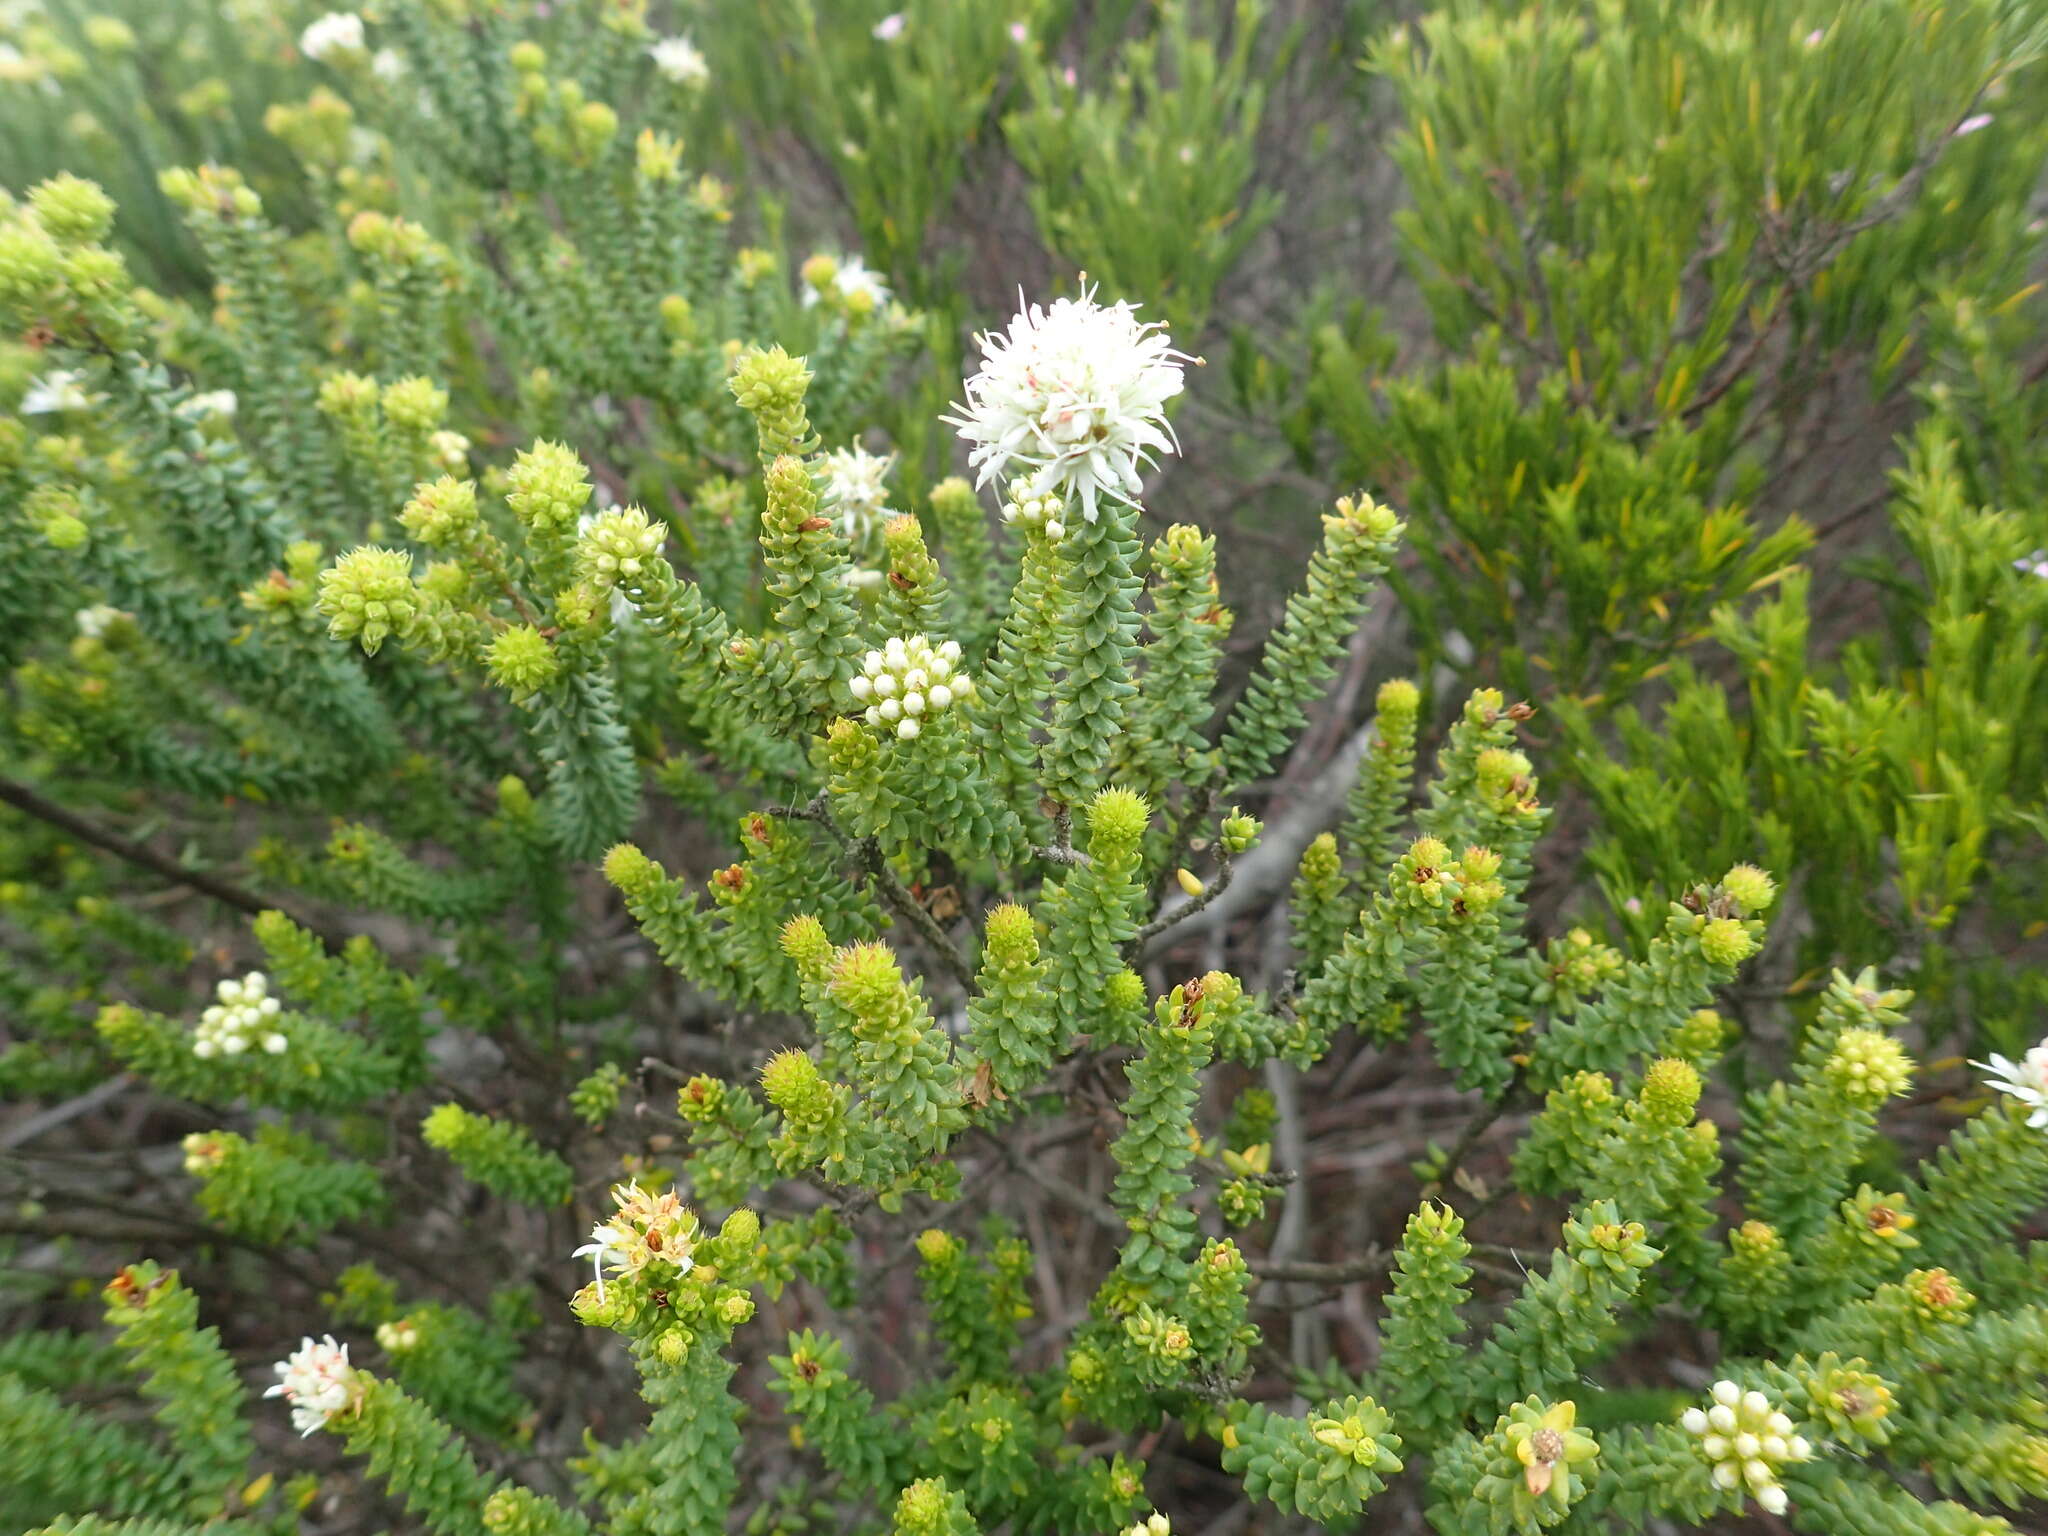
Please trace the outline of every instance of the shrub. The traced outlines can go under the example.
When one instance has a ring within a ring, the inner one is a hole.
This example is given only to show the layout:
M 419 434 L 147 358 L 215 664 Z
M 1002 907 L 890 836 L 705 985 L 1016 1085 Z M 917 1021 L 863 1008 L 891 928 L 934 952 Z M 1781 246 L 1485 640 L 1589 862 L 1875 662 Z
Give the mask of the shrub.
M 1325 506 L 1312 553 L 1247 650 L 1233 612 L 1246 530 L 1160 523 L 1161 467 L 1210 425 L 1183 351 L 1274 207 L 1252 203 L 1266 10 L 1165 7 L 1156 29 L 1051 9 L 773 10 L 777 27 L 706 19 L 706 61 L 631 6 L 400 4 L 293 22 L 305 96 L 269 103 L 299 174 L 169 167 L 159 182 L 215 283 L 209 300 L 138 286 L 117 246 L 137 233 L 99 184 L 61 173 L 0 208 L 0 306 L 21 342 L 0 444 L 1 995 L 13 1265 L 0 1372 L 0 1516 L 19 1531 L 804 1532 L 1126 1531 L 1423 1520 L 1444 1534 L 1701 1527 L 1760 1511 L 1805 1531 L 1990 1531 L 2048 1487 L 2037 1397 L 2046 1313 L 2031 1228 L 2048 1193 L 2048 1050 L 2022 1021 L 2031 978 L 1991 946 L 2027 943 L 2040 756 L 2039 453 L 2022 444 L 2021 338 L 1954 299 L 2019 282 L 2029 168 L 1981 151 L 1979 94 L 2033 71 L 2033 40 L 1994 8 L 1849 7 L 1812 34 L 1785 8 L 1606 7 L 1454 8 L 1372 54 L 1405 119 L 1406 253 L 1456 358 L 1366 389 L 1371 327 L 1301 314 L 1293 449 L 1376 485 Z M 1896 393 L 1912 368 L 1950 376 L 1904 444 L 1895 522 L 1912 558 L 1885 624 L 1837 653 L 1809 639 L 1808 533 L 1747 509 L 1763 465 L 1792 455 L 1817 358 Z M 738 200 L 668 130 L 744 63 L 748 110 L 832 151 L 872 259 L 736 242 Z M 943 260 L 968 158 L 1002 143 L 1049 238 L 1098 277 L 1024 308 L 952 379 L 966 284 Z M 1114 210 L 1129 176 L 1163 177 L 1209 229 L 1192 248 Z M 1971 999 L 2003 998 L 1978 1078 L 1931 1056 Z M 1110 87 L 1067 83 L 1056 46 L 1125 61 Z M 2041 133 L 2012 83 L 2000 135 Z M 1233 388 L 1273 361 L 1234 346 Z M 1116 299 L 1153 294 L 1171 331 Z

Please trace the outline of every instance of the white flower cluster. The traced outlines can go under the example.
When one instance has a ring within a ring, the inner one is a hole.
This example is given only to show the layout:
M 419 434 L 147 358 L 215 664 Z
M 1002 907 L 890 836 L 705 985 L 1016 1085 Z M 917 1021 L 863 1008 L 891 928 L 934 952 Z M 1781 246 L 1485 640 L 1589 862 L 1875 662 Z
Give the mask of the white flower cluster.
M 364 22 L 361 16 L 351 12 L 329 12 L 316 19 L 302 31 L 299 41 L 300 51 L 309 59 L 318 61 L 338 52 L 361 52 L 365 46 Z
M 1066 507 L 1056 494 L 1033 495 L 1028 480 L 1012 481 L 1009 496 L 1002 509 L 1002 516 L 1007 524 L 1028 529 L 1041 529 L 1049 541 L 1056 542 L 1064 536 L 1065 526 L 1062 517 Z
M 2030 1109 L 2027 1124 L 2036 1129 L 2048 1127 L 2048 1040 L 2027 1051 L 2017 1063 L 1995 1053 L 1987 1061 L 1971 1063 L 1988 1071 L 1990 1085 L 1999 1092 L 2017 1098 Z
M 331 1334 L 318 1341 L 306 1336 L 298 1350 L 274 1368 L 280 1380 L 265 1392 L 265 1398 L 282 1397 L 291 1405 L 293 1426 L 305 1437 L 324 1425 L 330 1417 L 348 1406 L 351 1369 L 346 1346 L 338 1344 Z
M 416 1348 L 421 1340 L 418 1326 L 407 1318 L 381 1323 L 377 1327 L 375 1336 L 378 1344 L 387 1354 L 396 1355 Z
M 658 71 L 671 82 L 693 88 L 703 86 L 709 79 L 709 64 L 702 52 L 685 36 L 678 35 L 659 39 L 647 49 Z
M 1099 305 L 1087 287 L 1079 298 L 1060 298 L 1048 308 L 1030 304 L 1014 317 L 1006 333 L 982 335 L 982 369 L 965 382 L 966 401 L 948 421 L 959 428 L 984 486 L 1013 465 L 1024 466 L 1033 495 L 1055 491 L 1079 499 L 1087 522 L 1096 520 L 1100 497 L 1131 504 L 1142 488 L 1141 467 L 1151 465 L 1154 453 L 1178 451 L 1165 420 L 1165 402 L 1182 391 L 1185 355 L 1174 350 L 1160 325 L 1139 322 L 1131 304 Z
M 828 497 L 824 509 L 832 515 L 843 535 L 855 546 L 866 542 L 884 519 L 891 515 L 885 478 L 895 462 L 895 455 L 875 456 L 858 447 L 824 453 L 817 465 Z
M 1171 1526 L 1169 1517 L 1156 1511 L 1144 1520 L 1133 1524 L 1123 1532 L 1123 1536 L 1171 1536 Z
M 891 727 L 900 739 L 909 740 L 920 735 L 922 718 L 938 713 L 974 693 L 973 677 L 958 668 L 962 648 L 950 639 L 934 649 L 923 634 L 890 638 L 882 650 L 871 651 L 865 656 L 863 673 L 851 678 L 848 685 L 856 702 L 865 706 L 864 718 L 870 726 Z
M 220 1055 L 237 1056 L 258 1042 L 267 1054 L 281 1054 L 289 1047 L 287 1037 L 273 1024 L 282 1007 L 279 1000 L 267 994 L 267 979 L 262 972 L 251 972 L 239 980 L 228 978 L 216 984 L 217 1003 L 204 1010 L 194 1031 L 193 1054 L 203 1059 Z
M 1784 1513 L 1788 1497 L 1776 1478 L 1779 1466 L 1808 1461 L 1813 1451 L 1807 1439 L 1794 1433 L 1792 1421 L 1759 1391 L 1744 1392 L 1736 1383 L 1722 1379 L 1711 1388 L 1712 1407 L 1688 1409 L 1681 1419 L 1682 1427 L 1699 1438 L 1701 1450 L 1711 1464 L 1713 1481 L 1722 1489 L 1746 1488 L 1759 1505 L 1772 1515 Z

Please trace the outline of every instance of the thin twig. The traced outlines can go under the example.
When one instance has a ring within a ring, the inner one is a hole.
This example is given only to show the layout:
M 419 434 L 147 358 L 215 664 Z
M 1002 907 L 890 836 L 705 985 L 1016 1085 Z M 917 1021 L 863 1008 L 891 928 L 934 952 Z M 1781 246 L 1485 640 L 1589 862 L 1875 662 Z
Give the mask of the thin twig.
M 148 847 L 99 827 L 12 780 L 0 779 L 0 800 L 85 842 L 182 885 L 186 885 L 238 910 L 257 916 L 269 910 L 284 910 L 293 922 L 313 933 L 330 953 L 339 954 L 344 946 L 343 939 L 320 926 L 218 876 L 188 868 Z

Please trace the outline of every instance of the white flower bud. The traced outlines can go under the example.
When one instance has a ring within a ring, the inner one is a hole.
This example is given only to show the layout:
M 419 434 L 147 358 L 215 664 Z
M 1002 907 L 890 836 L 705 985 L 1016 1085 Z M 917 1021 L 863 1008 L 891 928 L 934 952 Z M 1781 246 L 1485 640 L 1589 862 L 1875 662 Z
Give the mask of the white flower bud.
M 1048 520 L 1045 525 L 1045 532 L 1049 540 L 1057 541 L 1063 537 L 1065 531 L 1063 523 L 1057 520 Z
M 1704 1410 L 1694 1407 L 1686 1410 L 1680 1420 L 1681 1425 L 1686 1431 L 1695 1435 L 1705 1435 L 1709 1427 L 1707 1415 Z
M 857 700 L 865 700 L 870 697 L 873 690 L 873 683 L 871 679 L 865 676 L 858 675 L 849 680 L 849 689 L 853 697 Z
M 222 1048 L 225 1053 L 230 1056 L 238 1055 L 246 1050 L 248 1042 L 245 1036 L 237 1034 L 228 1036 L 222 1043 Z
M 1759 1505 L 1771 1515 L 1784 1515 L 1788 1502 L 1786 1492 L 1782 1487 L 1774 1485 L 1757 1491 L 1756 1498 Z
M 1712 1427 L 1724 1434 L 1733 1434 L 1737 1427 L 1737 1420 L 1734 1411 L 1724 1404 L 1717 1403 L 1708 1413 L 1709 1422 Z
M 1711 1472 L 1712 1480 L 1717 1487 L 1724 1489 L 1733 1489 L 1740 1479 L 1734 1463 L 1724 1461 L 1714 1464 Z
M 1719 1461 L 1726 1458 L 1729 1448 L 1729 1442 L 1724 1436 L 1709 1434 L 1702 1439 L 1701 1450 L 1711 1461 Z
M 1781 1411 L 1774 1411 L 1766 1421 L 1766 1427 L 1769 1433 L 1782 1437 L 1791 1435 L 1793 1426 L 1789 1417 Z
M 1767 1464 L 1760 1460 L 1748 1460 L 1743 1465 L 1743 1477 L 1752 1488 L 1762 1488 L 1770 1486 L 1774 1480 L 1773 1473 Z
M 218 1048 L 212 1040 L 206 1039 L 199 1039 L 194 1042 L 192 1049 L 195 1056 L 201 1059 L 211 1059 L 216 1053 Z
M 1759 1456 L 1761 1448 L 1758 1438 L 1751 1433 L 1741 1433 L 1734 1438 L 1733 1445 L 1737 1456 L 1744 1460 L 1750 1460 Z
M 1769 1400 L 1759 1391 L 1753 1390 L 1743 1395 L 1741 1406 L 1751 1416 L 1758 1419 L 1765 1419 L 1771 1411 Z
M 281 1003 L 277 998 L 265 996 L 258 1005 L 258 1012 L 265 1017 L 276 1016 L 281 1010 Z
M 917 720 L 910 718 L 904 718 L 897 726 L 897 734 L 900 739 L 907 740 L 916 738 L 919 734 L 921 728 Z
M 904 685 L 907 690 L 916 691 L 921 691 L 928 687 L 930 679 L 925 669 L 921 667 L 913 667 L 904 674 Z
M 879 706 L 870 706 L 864 713 L 864 721 L 871 726 L 882 724 L 882 716 Z
M 1810 1459 L 1812 1452 L 1811 1443 L 1804 1437 L 1795 1435 L 1790 1439 L 1785 1460 L 1800 1462 Z
M 939 655 L 949 663 L 956 663 L 961 659 L 962 649 L 958 641 L 949 639 L 941 644 L 938 649 Z
M 1772 1461 L 1781 1461 L 1787 1458 L 1789 1449 L 1786 1439 L 1776 1435 L 1765 1436 L 1759 1445 L 1759 1453 L 1766 1459 Z
M 902 707 L 898 700 L 892 698 L 884 700 L 879 707 L 883 719 L 889 721 L 896 721 L 902 715 Z
M 1724 1379 L 1715 1383 L 1711 1389 L 1711 1395 L 1715 1403 L 1733 1409 L 1741 1400 L 1741 1390 L 1736 1383 Z
M 886 660 L 880 650 L 871 650 L 866 653 L 864 660 L 864 668 L 870 674 L 877 674 L 882 670 Z
M 284 1053 L 288 1047 L 288 1040 L 283 1034 L 274 1032 L 265 1036 L 263 1043 L 263 1049 L 269 1054 L 276 1055 Z
M 932 686 L 929 693 L 929 700 L 932 707 L 936 709 L 944 709 L 953 702 L 953 690 L 943 683 L 937 683 Z
M 887 699 L 896 692 L 898 684 L 894 676 L 885 672 L 874 679 L 874 692 L 882 698 Z

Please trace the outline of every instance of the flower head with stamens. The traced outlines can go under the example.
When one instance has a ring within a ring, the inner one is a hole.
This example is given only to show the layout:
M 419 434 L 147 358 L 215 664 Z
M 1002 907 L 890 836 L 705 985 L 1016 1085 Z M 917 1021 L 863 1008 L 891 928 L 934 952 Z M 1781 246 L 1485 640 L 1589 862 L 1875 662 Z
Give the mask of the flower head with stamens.
M 290 1404 L 293 1425 L 304 1437 L 323 1427 L 331 1416 L 349 1406 L 352 1373 L 346 1348 L 329 1335 L 318 1341 L 305 1336 L 299 1349 L 274 1367 L 279 1380 L 264 1393 L 265 1398 L 282 1397 Z
M 895 455 L 875 456 L 857 446 L 825 453 L 817 463 L 827 498 L 823 510 L 832 516 L 842 534 L 857 547 L 864 544 L 891 514 L 885 478 L 895 462 Z
M 1140 322 L 1131 304 L 1099 305 L 1090 286 L 1080 296 L 1022 308 L 1005 332 L 982 335 L 982 369 L 965 382 L 966 401 L 948 421 L 959 429 L 983 485 L 1006 473 L 1023 475 L 1030 495 L 1056 494 L 1079 502 L 1085 520 L 1095 521 L 1100 499 L 1132 504 L 1142 487 L 1141 472 L 1159 454 L 1179 451 L 1165 419 L 1165 403 L 1183 390 L 1186 355 L 1174 350 L 1160 324 Z
M 657 1197 L 630 1182 L 611 1191 L 618 1210 L 610 1218 L 593 1226 L 590 1242 L 575 1250 L 572 1257 L 592 1256 L 599 1298 L 604 1298 L 606 1271 L 635 1278 L 663 1264 L 671 1268 L 677 1278 L 694 1268 L 692 1253 L 700 1228 L 696 1216 L 684 1207 L 673 1188 Z
M 2027 1123 L 2030 1128 L 2048 1128 L 2048 1041 L 2044 1041 L 2029 1050 L 2016 1062 L 1995 1053 L 1986 1061 L 1970 1063 L 1987 1071 L 1989 1085 L 1999 1092 L 2017 1099 L 2029 1108 Z

